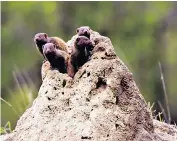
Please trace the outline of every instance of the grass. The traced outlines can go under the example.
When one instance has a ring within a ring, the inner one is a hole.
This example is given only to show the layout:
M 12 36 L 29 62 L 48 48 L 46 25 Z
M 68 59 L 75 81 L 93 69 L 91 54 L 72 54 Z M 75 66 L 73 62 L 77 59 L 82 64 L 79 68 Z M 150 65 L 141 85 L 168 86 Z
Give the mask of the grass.
M 165 111 L 160 102 L 159 101 L 159 105 L 161 109 L 164 116 L 165 117 L 168 124 L 171 124 L 171 115 L 169 106 L 169 102 L 166 88 L 164 77 L 161 64 L 159 61 L 158 65 L 159 63 L 159 67 L 161 78 L 161 80 L 163 88 L 165 101 L 167 113 L 167 114 L 166 116 Z
M 8 121 L 5 125 L 4 127 L 0 127 L 0 132 L 1 136 L 3 134 L 11 133 L 12 132 L 11 123 Z
M 163 89 L 165 102 L 165 106 L 167 111 L 167 115 L 165 111 L 165 110 L 162 105 L 160 101 L 158 100 L 157 102 L 161 110 L 161 112 L 158 112 L 155 116 L 156 110 L 153 110 L 154 104 L 153 102 L 152 106 L 149 101 L 148 103 L 148 107 L 150 110 L 152 114 L 154 119 L 157 119 L 162 122 L 168 122 L 166 123 L 171 124 L 171 115 L 169 105 L 168 97 L 166 89 L 165 81 L 164 76 L 162 69 L 161 63 L 159 61 L 158 66 L 159 64 L 160 76 L 161 80 Z
M 37 93 L 36 88 L 28 75 L 22 72 L 17 68 L 19 67 L 15 67 L 15 68 L 12 73 L 13 73 L 14 78 L 16 86 L 16 89 L 12 90 L 8 89 L 9 94 L 6 98 L 5 96 L 6 99 L 0 97 L 1 103 L 2 114 L 1 117 L 1 125 L 0 130 L 1 128 L 1 134 L 4 134 L 9 133 L 15 128 L 16 124 L 16 123 L 19 118 L 29 106 L 30 105 L 31 105 Z
M 0 96 L 1 101 L 2 101 L 10 107 L 14 112 L 14 114 L 15 112 L 17 116 L 18 114 L 16 110 L 15 110 L 11 104 L 1 97 Z

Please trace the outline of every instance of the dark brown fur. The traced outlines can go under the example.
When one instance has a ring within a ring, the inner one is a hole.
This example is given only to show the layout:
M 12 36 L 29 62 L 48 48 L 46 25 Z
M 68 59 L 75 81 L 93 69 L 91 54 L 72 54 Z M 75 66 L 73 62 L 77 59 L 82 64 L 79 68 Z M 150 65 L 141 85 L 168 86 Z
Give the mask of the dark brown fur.
M 91 31 L 91 30 L 89 26 L 82 26 L 76 29 L 76 34 L 77 32 L 78 36 L 84 36 L 90 39 Z M 88 54 L 90 57 L 92 54 L 92 52 L 93 48 L 87 48 Z
M 87 48 L 93 48 L 93 45 L 91 41 L 87 37 L 83 36 L 78 36 L 74 44 L 74 48 L 73 46 L 72 51 L 70 59 L 68 63 L 68 75 L 72 77 L 74 77 L 75 73 L 77 72 L 79 68 L 87 62 L 89 58 L 89 54 L 88 53 Z
M 53 43 L 57 49 L 64 50 L 62 51 L 68 52 L 67 46 L 65 42 L 61 39 L 57 37 L 47 37 L 49 36 L 45 33 L 37 33 L 34 38 L 34 43 L 35 41 L 36 46 L 40 53 L 44 56 L 43 53 L 43 49 L 42 49 L 45 44 L 48 43 Z
M 56 49 L 56 46 L 52 43 L 48 43 L 44 45 L 43 49 L 43 53 L 46 59 L 47 60 L 49 61 L 52 69 L 57 69 L 60 71 L 58 72 L 65 73 L 67 72 L 67 67 L 69 56 L 67 52 L 66 54 L 66 52 L 62 50 Z

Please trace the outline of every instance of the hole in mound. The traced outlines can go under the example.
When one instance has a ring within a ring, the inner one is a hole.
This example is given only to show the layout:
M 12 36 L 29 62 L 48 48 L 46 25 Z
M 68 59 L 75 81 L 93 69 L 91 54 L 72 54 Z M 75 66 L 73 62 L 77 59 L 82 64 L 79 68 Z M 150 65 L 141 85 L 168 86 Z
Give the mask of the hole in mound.
M 90 76 L 90 72 L 88 72 L 87 75 L 88 78 Z
M 109 134 L 107 134 L 107 137 L 109 137 Z
M 119 126 L 120 125 L 116 124 L 115 125 L 117 131 L 117 129 Z
M 104 79 L 100 77 L 99 76 L 98 81 L 96 85 L 96 87 L 97 89 L 101 87 L 102 88 L 106 88 L 107 85 L 105 80 L 102 80 Z
M 46 98 L 50 101 L 52 99 L 49 97 Z
M 86 136 L 82 136 L 81 139 L 89 139 L 90 141 L 91 137 Z
M 97 45 L 99 43 L 99 39 L 95 39 L 94 43 L 95 41 L 95 45 Z
M 63 80 L 62 86 L 65 87 L 66 85 L 66 80 Z
M 57 88 L 55 87 L 52 88 L 55 90 L 57 90 Z
M 116 105 L 120 104 L 119 103 L 119 98 L 120 97 L 116 96 Z
M 52 107 L 48 106 L 48 109 L 51 110 L 51 108 Z
M 97 50 L 102 52 L 106 50 L 105 49 L 104 47 L 99 47 Z
M 85 101 L 90 102 L 90 99 L 88 98 L 85 99 L 87 100 Z
M 46 95 L 48 93 L 48 89 L 45 93 Z
M 61 93 L 64 95 L 64 92 Z
M 86 72 L 86 71 L 85 69 L 79 77 L 79 78 L 83 78 L 82 77 Z

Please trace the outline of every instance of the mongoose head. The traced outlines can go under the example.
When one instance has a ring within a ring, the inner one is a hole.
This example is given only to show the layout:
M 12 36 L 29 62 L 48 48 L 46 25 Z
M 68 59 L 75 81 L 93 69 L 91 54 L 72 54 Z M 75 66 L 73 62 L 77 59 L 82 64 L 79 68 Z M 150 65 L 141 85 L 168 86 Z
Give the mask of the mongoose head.
M 45 57 L 50 63 L 52 67 L 52 68 L 56 68 L 60 70 L 59 71 L 63 73 L 66 72 L 66 64 L 64 63 L 67 63 L 68 56 L 65 54 L 68 54 L 64 51 L 57 49 L 56 50 L 56 46 L 52 43 L 48 43 L 44 45 L 43 48 L 43 53 Z
M 48 35 L 45 33 L 37 33 L 34 38 L 34 42 L 36 43 L 38 47 L 42 48 L 42 46 L 46 44 L 48 41 Z
M 91 30 L 89 26 L 82 26 L 76 29 L 76 33 L 80 36 L 85 36 L 89 38 L 90 40 L 90 30 Z
M 52 43 L 45 43 L 47 44 L 43 45 L 43 54 L 46 56 L 51 55 L 55 55 L 56 51 L 56 48 L 54 44 Z
M 88 47 L 93 46 L 93 45 L 90 39 L 84 36 L 78 36 L 75 42 L 75 47 L 80 50 L 85 49 L 85 47 Z

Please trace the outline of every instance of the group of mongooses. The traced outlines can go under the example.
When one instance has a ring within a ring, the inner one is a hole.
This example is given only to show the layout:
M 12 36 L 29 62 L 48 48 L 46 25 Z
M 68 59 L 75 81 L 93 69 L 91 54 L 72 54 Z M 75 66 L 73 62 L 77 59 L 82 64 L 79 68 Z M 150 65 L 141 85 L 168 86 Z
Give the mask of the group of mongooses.
M 90 39 L 90 31 L 91 31 L 90 27 L 86 26 L 81 26 L 83 27 L 77 28 L 76 32 L 78 35 L 74 43 L 74 46 L 71 47 L 70 52 L 68 51 L 69 49 L 66 43 L 61 38 L 55 37 L 50 37 L 45 33 L 39 33 L 35 35 L 34 40 L 34 41 L 39 52 L 43 55 L 44 59 L 41 72 L 43 80 L 46 74 L 49 69 L 56 69 L 61 73 L 68 73 L 69 76 L 73 78 L 75 74 L 81 66 L 89 60 L 91 56 L 93 48 L 93 45 Z

